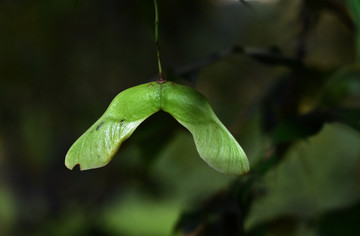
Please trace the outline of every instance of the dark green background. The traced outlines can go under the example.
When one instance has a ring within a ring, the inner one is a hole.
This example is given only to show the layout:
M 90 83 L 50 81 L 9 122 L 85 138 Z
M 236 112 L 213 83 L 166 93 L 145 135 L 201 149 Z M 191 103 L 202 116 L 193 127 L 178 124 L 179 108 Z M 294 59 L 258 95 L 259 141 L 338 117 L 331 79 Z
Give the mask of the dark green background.
M 246 152 L 251 163 L 252 171 L 248 177 L 227 176 L 213 170 L 198 156 L 191 135 L 166 113 L 160 113 L 146 120 L 123 145 L 111 163 L 103 168 L 83 172 L 67 170 L 63 163 L 68 148 L 104 111 L 114 96 L 126 88 L 156 79 L 157 68 L 153 35 L 154 19 L 152 0 L 85 0 L 1 0 L 0 5 L 0 235 L 120 235 L 133 236 L 192 235 L 359 235 L 358 221 L 360 216 L 360 75 L 356 52 L 356 9 L 347 7 L 345 1 L 327 0 L 307 0 L 251 1 L 245 4 L 240 1 L 200 0 L 159 0 L 160 20 L 160 42 L 163 64 L 169 79 L 195 88 L 208 98 L 218 116 L 234 135 Z

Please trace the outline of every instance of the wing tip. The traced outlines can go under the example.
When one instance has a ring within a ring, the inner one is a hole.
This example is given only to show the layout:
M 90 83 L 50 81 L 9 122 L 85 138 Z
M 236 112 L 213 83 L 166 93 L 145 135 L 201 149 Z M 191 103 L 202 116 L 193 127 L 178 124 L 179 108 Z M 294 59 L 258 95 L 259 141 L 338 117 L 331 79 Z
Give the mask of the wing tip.
M 76 161 L 71 161 L 71 157 L 67 156 L 65 158 L 65 163 L 64 163 L 67 169 L 72 170 L 73 170 L 78 166 L 80 171 L 91 170 L 89 169 L 94 169 L 106 166 L 111 160 L 114 155 L 110 155 L 105 161 L 100 162 L 96 162 L 90 163 L 82 161 L 82 162 L 78 160 L 75 162 Z
M 92 169 L 96 169 L 107 165 L 110 161 L 108 161 L 105 163 L 103 163 L 95 165 L 87 165 L 83 163 L 82 164 L 80 163 L 69 163 L 65 161 L 65 165 L 67 169 L 72 170 L 73 170 L 78 166 L 80 171 L 83 171 Z
M 64 163 L 67 169 L 72 170 L 74 170 L 75 167 L 78 166 L 80 171 L 84 170 L 81 165 L 82 164 L 78 163 L 73 164 L 75 163 L 70 163 L 68 159 L 68 157 L 65 158 L 65 163 Z
M 215 168 L 212 165 L 212 169 L 213 168 L 220 172 L 224 174 L 235 176 L 242 176 L 246 175 L 250 173 L 250 168 L 235 171 L 231 171 Z
M 226 163 L 222 161 L 218 162 L 210 162 L 210 160 L 201 156 L 204 161 L 211 167 L 216 170 L 224 174 L 237 176 L 241 176 L 246 175 L 250 173 L 250 165 L 248 159 L 246 155 L 243 156 L 242 155 L 238 161 L 237 160 L 237 165 L 233 165 L 225 164 Z

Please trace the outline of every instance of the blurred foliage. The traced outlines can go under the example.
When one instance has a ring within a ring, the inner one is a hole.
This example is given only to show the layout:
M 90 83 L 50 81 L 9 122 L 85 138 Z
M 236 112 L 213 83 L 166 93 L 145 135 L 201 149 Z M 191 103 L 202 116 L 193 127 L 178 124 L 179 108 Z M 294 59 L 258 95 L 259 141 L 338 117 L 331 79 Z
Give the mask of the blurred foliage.
M 113 235 L 142 236 L 181 235 L 186 236 L 255 235 L 360 235 L 357 223 L 360 212 L 360 120 L 359 9 L 357 0 L 275 0 L 271 1 L 189 0 L 159 1 L 160 13 L 160 45 L 168 78 L 192 86 L 207 96 L 219 117 L 235 136 L 249 157 L 252 169 L 249 175 L 239 177 L 223 175 L 214 171 L 199 158 L 191 136 L 167 114 L 160 113 L 144 122 L 129 140 L 125 142 L 111 164 L 103 168 L 83 172 L 66 170 L 63 161 L 68 148 L 101 114 L 115 95 L 128 87 L 154 80 L 157 68 L 153 39 L 153 1 L 107 0 L 39 0 L 35 1 L 3 0 L 0 6 L 0 235 Z

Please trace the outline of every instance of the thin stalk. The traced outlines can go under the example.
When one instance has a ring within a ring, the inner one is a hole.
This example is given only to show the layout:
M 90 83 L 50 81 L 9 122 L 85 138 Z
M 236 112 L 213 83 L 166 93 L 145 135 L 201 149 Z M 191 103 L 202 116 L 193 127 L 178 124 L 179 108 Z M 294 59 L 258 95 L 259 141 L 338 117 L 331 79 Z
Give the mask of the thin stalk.
M 154 0 L 155 18 L 155 45 L 157 57 L 158 68 L 159 74 L 159 78 L 157 81 L 157 83 L 165 83 L 166 81 L 166 80 L 163 73 L 161 62 L 160 54 L 159 39 L 158 29 L 159 21 L 158 7 L 157 0 Z

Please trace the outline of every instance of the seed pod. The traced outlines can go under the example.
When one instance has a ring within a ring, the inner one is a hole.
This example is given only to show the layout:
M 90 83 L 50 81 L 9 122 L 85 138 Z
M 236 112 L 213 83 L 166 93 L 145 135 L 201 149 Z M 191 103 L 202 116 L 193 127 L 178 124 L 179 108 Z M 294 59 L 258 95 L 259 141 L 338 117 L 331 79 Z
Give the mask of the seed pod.
M 170 114 L 181 124 L 191 132 L 194 138 L 197 150 L 202 159 L 215 169 L 226 174 L 243 174 L 249 171 L 249 162 L 245 154 L 238 143 L 216 116 L 205 97 L 198 92 L 188 87 L 171 82 L 161 83 L 152 82 L 127 89 L 116 96 L 106 111 L 94 125 L 92 126 L 75 142 L 66 155 L 65 164 L 69 169 L 73 169 L 75 165 L 79 164 L 81 170 L 96 168 L 101 167 L 107 164 L 118 150 L 122 142 L 124 142 L 145 119 L 161 109 Z

